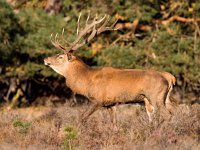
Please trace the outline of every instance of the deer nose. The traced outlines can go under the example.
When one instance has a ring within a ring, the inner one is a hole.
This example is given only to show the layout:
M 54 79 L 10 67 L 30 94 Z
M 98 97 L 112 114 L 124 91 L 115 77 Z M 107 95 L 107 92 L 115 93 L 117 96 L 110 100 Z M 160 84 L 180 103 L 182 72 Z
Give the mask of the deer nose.
M 48 59 L 44 59 L 44 64 L 49 66 L 51 64 L 46 60 Z

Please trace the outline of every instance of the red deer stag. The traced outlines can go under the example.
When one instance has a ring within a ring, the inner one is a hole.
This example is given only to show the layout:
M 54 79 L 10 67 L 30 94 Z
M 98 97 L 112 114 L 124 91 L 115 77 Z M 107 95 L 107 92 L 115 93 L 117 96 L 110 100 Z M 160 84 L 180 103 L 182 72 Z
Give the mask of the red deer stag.
M 92 103 L 90 109 L 83 114 L 82 120 L 84 120 L 88 117 L 100 107 L 110 107 L 116 104 L 121 104 L 139 102 L 144 102 L 147 113 L 150 121 L 152 121 L 152 116 L 157 108 L 160 110 L 166 110 L 166 112 L 170 111 L 173 106 L 169 98 L 172 88 L 175 83 L 175 77 L 169 73 L 165 72 L 160 72 L 152 70 L 128 69 L 120 69 L 109 67 L 96 68 L 92 68 L 87 65 L 77 57 L 74 53 L 77 49 L 88 43 L 97 35 L 105 31 L 111 30 L 115 30 L 114 28 L 116 21 L 111 27 L 106 27 L 108 23 L 108 18 L 106 15 L 99 19 L 96 16 L 93 21 L 89 24 L 89 15 L 86 21 L 85 29 L 80 30 L 80 15 L 77 22 L 77 36 L 76 40 L 72 43 L 66 43 L 69 45 L 67 47 L 60 44 L 60 38 L 63 42 L 63 37 L 64 29 L 62 33 L 61 38 L 56 34 L 53 42 L 51 35 L 51 41 L 54 46 L 64 51 L 64 54 L 59 54 L 55 56 L 44 59 L 44 63 L 49 66 L 55 71 L 66 78 L 66 84 L 73 92 L 86 96 Z

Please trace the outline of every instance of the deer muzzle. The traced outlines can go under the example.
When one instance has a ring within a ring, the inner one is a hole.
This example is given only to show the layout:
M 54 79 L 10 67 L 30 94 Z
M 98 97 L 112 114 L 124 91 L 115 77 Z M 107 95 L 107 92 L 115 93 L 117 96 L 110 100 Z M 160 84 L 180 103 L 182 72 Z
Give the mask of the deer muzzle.
M 51 64 L 48 58 L 45 58 L 44 60 L 44 64 L 48 66 L 52 65 Z

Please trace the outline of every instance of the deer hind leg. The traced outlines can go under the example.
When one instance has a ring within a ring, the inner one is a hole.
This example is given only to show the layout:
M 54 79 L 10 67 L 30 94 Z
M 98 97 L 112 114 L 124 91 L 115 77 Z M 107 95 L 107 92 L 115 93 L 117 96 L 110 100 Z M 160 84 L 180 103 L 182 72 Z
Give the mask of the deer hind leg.
M 147 114 L 149 118 L 149 122 L 152 122 L 154 111 L 155 113 L 155 109 L 148 99 L 145 97 L 144 99 L 146 111 L 147 111 Z
M 168 92 L 168 90 L 164 91 L 166 92 L 162 92 L 159 94 L 157 96 L 156 106 L 158 111 L 158 115 L 164 119 L 165 120 L 170 120 L 171 116 L 171 114 L 169 110 L 167 109 L 166 104 Z
M 176 105 L 175 103 L 172 103 L 170 95 L 173 88 L 173 87 L 172 85 L 169 89 L 169 90 L 166 96 L 165 105 L 167 110 L 172 114 L 173 114 L 175 109 Z

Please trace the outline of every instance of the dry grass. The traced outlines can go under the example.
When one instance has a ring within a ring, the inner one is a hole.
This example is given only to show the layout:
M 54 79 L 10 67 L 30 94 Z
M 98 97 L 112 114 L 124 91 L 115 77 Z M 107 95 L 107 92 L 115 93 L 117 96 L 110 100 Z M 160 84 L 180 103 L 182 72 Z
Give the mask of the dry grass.
M 106 109 L 99 110 L 92 115 L 85 124 L 80 124 L 80 115 L 88 106 L 69 107 L 66 103 L 66 106 L 56 108 L 42 107 L 33 108 L 33 107 L 7 111 L 3 109 L 0 113 L 0 149 L 19 149 L 42 150 L 46 149 L 50 150 L 65 149 L 78 149 L 85 150 L 83 149 L 107 150 L 119 150 L 123 149 L 126 150 L 161 149 L 173 149 L 177 150 L 196 149 L 200 149 L 200 105 L 197 104 L 192 106 L 181 105 L 177 108 L 176 113 L 170 120 L 164 122 L 158 118 L 151 124 L 149 122 L 143 106 L 135 105 L 119 106 L 117 110 L 118 118 L 118 122 L 117 129 L 113 127 L 112 123 L 111 123 L 109 114 Z

